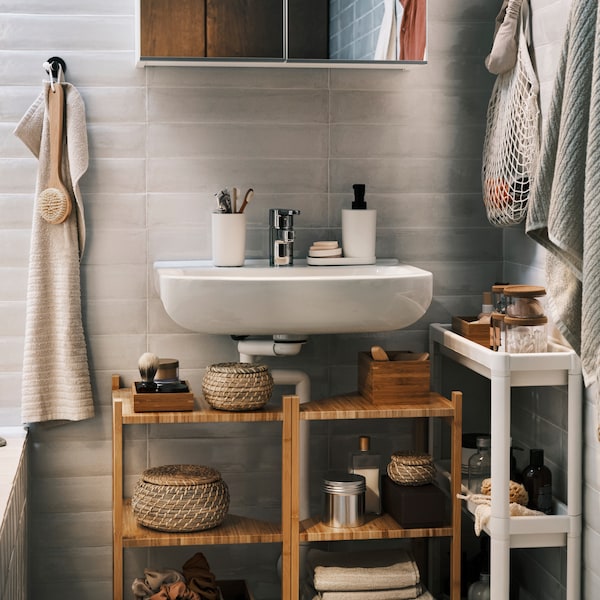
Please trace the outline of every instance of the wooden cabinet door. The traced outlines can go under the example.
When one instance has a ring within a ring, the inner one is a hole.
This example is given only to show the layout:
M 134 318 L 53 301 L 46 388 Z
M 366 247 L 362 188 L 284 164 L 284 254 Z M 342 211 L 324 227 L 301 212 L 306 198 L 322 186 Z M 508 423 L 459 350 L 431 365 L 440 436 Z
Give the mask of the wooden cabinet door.
M 206 11 L 205 0 L 141 0 L 140 21 L 140 41 L 142 57 L 206 57 L 206 37 L 205 33 Z
M 206 22 L 207 58 L 284 58 L 283 32 L 283 0 L 206 0 Z

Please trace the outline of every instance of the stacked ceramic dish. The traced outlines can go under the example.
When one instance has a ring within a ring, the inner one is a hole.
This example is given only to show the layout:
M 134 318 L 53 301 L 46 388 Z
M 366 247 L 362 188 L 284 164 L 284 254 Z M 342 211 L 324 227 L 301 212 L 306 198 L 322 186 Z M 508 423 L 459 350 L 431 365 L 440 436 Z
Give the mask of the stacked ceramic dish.
M 314 258 L 338 258 L 342 256 L 342 250 L 337 241 L 315 241 L 309 248 L 308 256 Z

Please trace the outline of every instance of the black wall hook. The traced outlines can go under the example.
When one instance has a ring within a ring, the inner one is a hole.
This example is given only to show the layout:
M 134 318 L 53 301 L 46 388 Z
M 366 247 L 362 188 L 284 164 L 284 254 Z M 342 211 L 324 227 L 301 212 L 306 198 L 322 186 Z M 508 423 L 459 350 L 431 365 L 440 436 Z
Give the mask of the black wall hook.
M 62 67 L 63 74 L 67 70 L 65 61 L 59 57 L 52 57 L 47 60 L 51 68 L 52 76 L 57 79 L 59 71 L 59 66 Z

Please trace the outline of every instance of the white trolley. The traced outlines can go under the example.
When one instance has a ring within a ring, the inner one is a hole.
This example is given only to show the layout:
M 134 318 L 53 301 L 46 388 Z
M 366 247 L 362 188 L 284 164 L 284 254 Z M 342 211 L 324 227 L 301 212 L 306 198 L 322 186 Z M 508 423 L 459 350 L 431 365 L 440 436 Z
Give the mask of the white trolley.
M 493 482 L 506 482 L 493 485 L 489 526 L 484 529 L 490 537 L 491 600 L 509 599 L 510 567 L 510 548 L 567 547 L 566 600 L 581 600 L 582 472 L 582 382 L 580 361 L 576 353 L 567 347 L 551 343 L 546 353 L 512 354 L 493 351 L 451 331 L 450 325 L 430 324 L 430 350 L 432 365 L 432 390 L 441 391 L 442 381 L 442 355 L 491 380 L 491 431 L 493 448 L 492 455 L 491 474 Z M 555 515 L 527 517 L 509 517 L 508 485 L 510 466 L 511 388 L 527 386 L 552 386 L 566 385 L 568 398 L 567 504 L 555 501 Z

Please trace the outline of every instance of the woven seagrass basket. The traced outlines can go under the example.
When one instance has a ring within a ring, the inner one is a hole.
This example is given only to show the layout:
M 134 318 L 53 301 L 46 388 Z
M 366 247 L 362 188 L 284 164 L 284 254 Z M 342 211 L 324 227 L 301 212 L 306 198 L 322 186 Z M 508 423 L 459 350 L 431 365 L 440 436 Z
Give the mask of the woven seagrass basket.
M 132 498 L 133 513 L 138 523 L 152 529 L 168 532 L 185 532 L 205 530 L 220 525 L 228 512 L 230 499 L 228 487 L 217 470 L 206 466 L 185 464 L 154 467 L 144 471 L 136 484 Z
M 231 363 L 220 363 L 209 366 L 203 378 L 202 387 L 204 397 L 210 406 L 216 409 L 231 411 L 250 411 L 262 408 L 270 399 L 273 387 L 273 380 L 267 365 L 256 363 Z
M 396 452 L 391 456 L 391 460 L 387 467 L 387 473 L 391 480 L 401 485 L 414 486 L 426 485 L 433 481 L 435 470 L 431 456 L 427 454 L 420 454 L 413 452 Z

